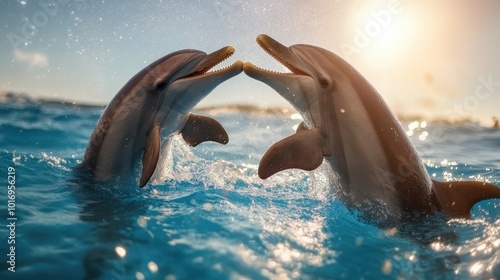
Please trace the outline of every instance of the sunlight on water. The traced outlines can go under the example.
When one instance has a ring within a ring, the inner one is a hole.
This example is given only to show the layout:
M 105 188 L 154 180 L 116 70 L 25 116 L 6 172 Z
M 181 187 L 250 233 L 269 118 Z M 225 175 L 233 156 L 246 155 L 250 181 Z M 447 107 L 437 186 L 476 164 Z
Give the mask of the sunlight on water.
M 429 135 L 427 131 L 423 131 L 421 135 L 420 134 L 419 138 L 421 141 L 425 141 L 428 135 Z
M 473 232 L 479 233 L 481 237 L 474 237 L 470 236 L 462 245 L 437 241 L 430 244 L 430 248 L 438 254 L 446 254 L 458 256 L 463 262 L 459 263 L 454 269 L 455 275 L 464 275 L 464 273 L 472 277 L 477 277 L 481 278 L 480 275 L 492 275 L 495 269 L 498 269 L 498 261 L 500 258 L 500 219 L 493 223 L 489 223 L 480 219 L 470 220 L 457 219 L 450 221 L 450 224 L 465 226 L 470 232 L 462 232 L 463 235 L 470 234 Z M 475 261 L 465 262 L 474 258 Z
M 66 164 L 66 160 L 62 158 L 54 157 L 56 156 L 49 155 L 45 153 L 42 153 L 41 155 L 43 160 L 48 164 L 55 167 L 62 167 Z M 69 171 L 69 169 L 66 169 L 66 171 Z
M 288 218 L 271 209 L 265 212 L 268 213 L 260 217 L 259 222 L 263 230 L 261 237 L 270 255 L 265 261 L 262 274 L 271 278 L 276 278 L 286 279 L 287 277 L 300 277 L 303 265 L 316 266 L 320 266 L 325 265 L 333 261 L 336 255 L 334 251 L 325 246 L 326 242 L 327 236 L 323 230 L 325 226 L 323 217 L 315 216 L 312 220 L 292 219 Z M 287 241 L 277 242 L 273 241 L 277 235 Z
M 500 220 L 498 220 L 493 224 L 488 224 L 476 219 L 475 221 L 467 221 L 468 224 L 473 226 L 480 225 L 485 226 L 482 238 L 476 238 L 457 248 L 456 253 L 464 257 L 471 257 L 479 260 L 466 265 L 462 264 L 460 267 L 461 270 L 467 270 L 472 277 L 476 277 L 480 275 L 491 274 L 498 265 L 498 261 L 500 260 Z
M 426 128 L 427 126 L 427 122 L 425 121 L 420 122 L 418 121 L 414 121 L 412 122 L 411 122 L 407 125 L 408 129 L 406 132 L 408 136 L 414 136 L 416 132 L 418 132 Z M 420 133 L 419 139 L 422 141 L 424 141 L 429 134 L 427 131 L 423 131 L 421 135 Z

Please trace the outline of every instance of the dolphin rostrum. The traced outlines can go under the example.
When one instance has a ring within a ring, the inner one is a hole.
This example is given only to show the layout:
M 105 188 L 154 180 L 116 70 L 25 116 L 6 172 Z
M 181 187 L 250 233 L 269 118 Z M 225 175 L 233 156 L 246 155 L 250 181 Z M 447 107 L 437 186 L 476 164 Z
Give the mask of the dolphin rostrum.
M 91 136 L 81 165 L 91 170 L 97 180 L 104 181 L 131 173 L 142 154 L 142 172 L 139 183 L 140 187 L 144 187 L 151 177 L 156 167 L 160 152 L 161 138 L 169 142 L 172 136 L 180 132 L 187 143 L 191 146 L 195 146 L 204 141 L 214 141 L 224 144 L 228 143 L 228 135 L 220 123 L 211 118 L 190 113 L 191 109 L 217 86 L 231 77 L 241 73 L 243 62 L 239 61 L 225 68 L 210 72 L 211 68 L 228 58 L 234 53 L 234 47 L 228 46 L 209 54 L 196 50 L 183 50 L 172 53 L 161 58 L 151 64 L 131 78 L 116 95 L 103 112 Z
M 493 198 L 500 198 L 500 188 L 488 183 L 472 181 L 440 182 L 431 179 L 409 138 L 394 115 L 374 88 L 351 66 L 338 56 L 324 49 L 309 45 L 295 45 L 287 47 L 266 35 L 258 35 L 257 43 L 269 54 L 290 70 L 293 73 L 281 73 L 260 69 L 247 61 L 242 68 L 247 75 L 269 85 L 294 106 L 304 119 L 295 134 L 276 143 L 268 150 L 260 161 L 258 173 L 263 180 L 282 170 L 293 168 L 308 170 L 314 170 L 326 159 L 338 177 L 339 198 L 350 208 L 359 210 L 365 217 L 377 212 L 375 222 L 397 222 L 414 214 L 427 215 L 440 211 L 452 217 L 470 217 L 470 209 L 476 203 L 482 200 Z M 388 217 L 383 217 L 376 211 L 381 209 Z

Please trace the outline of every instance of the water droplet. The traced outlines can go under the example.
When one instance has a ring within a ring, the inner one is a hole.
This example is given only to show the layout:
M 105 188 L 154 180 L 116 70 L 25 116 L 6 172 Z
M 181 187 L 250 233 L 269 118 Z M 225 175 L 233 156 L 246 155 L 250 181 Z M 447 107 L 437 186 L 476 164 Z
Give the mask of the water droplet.
M 151 261 L 148 264 L 148 268 L 152 273 L 156 273 L 158 271 L 158 267 L 157 264 Z
M 355 245 L 357 246 L 361 246 L 363 242 L 363 237 L 357 237 L 355 240 Z
M 147 226 L 147 218 L 143 216 L 139 216 L 137 220 L 138 225 L 143 228 L 146 228 Z
M 126 255 L 126 251 L 123 247 L 119 246 L 118 245 L 115 249 L 115 251 L 120 258 L 124 258 Z
M 203 209 L 207 211 L 211 211 L 213 209 L 213 205 L 210 203 L 206 203 L 203 205 Z
M 381 269 L 384 274 L 386 275 L 390 275 L 392 271 L 392 264 L 391 260 L 387 259 L 382 263 L 382 265 Z
M 144 280 L 145 278 L 144 274 L 140 272 L 136 272 L 136 273 L 135 275 L 137 280 Z

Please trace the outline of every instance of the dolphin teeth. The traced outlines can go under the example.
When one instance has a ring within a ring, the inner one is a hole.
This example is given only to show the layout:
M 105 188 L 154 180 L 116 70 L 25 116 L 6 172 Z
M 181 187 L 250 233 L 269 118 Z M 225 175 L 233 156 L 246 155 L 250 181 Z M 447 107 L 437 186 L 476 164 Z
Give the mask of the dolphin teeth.
M 290 72 L 283 72 L 272 70 L 265 69 L 260 67 L 256 66 L 258 69 L 272 73 L 281 74 L 301 74 L 302 72 L 297 70 L 295 67 L 279 54 L 278 53 L 273 51 L 271 47 L 270 49 L 263 41 L 258 38 L 257 41 L 258 45 L 269 55 L 272 57 L 282 65 L 287 68 Z
M 258 66 L 250 62 L 246 62 L 248 63 L 255 67 L 256 68 L 262 71 L 275 74 L 288 75 L 293 75 L 296 73 L 290 72 L 282 72 L 274 70 L 266 69 Z
M 200 76 L 208 74 L 218 73 L 219 72 L 224 71 L 232 67 L 236 62 L 232 64 L 219 69 L 214 70 L 210 71 L 210 69 L 208 69 L 204 71 L 198 71 L 188 76 L 187 76 L 183 78 L 191 77 Z M 215 64 L 214 66 L 216 66 Z
M 202 74 L 210 74 L 220 72 L 226 70 L 230 68 L 237 63 L 239 62 L 235 62 L 230 65 L 223 67 L 219 69 L 211 70 L 210 72 L 210 69 L 204 73 Z M 228 57 L 226 58 L 218 63 L 218 64 L 214 65 L 215 66 L 219 64 L 228 59 L 230 57 Z
M 267 53 L 281 64 L 288 68 L 288 64 L 286 60 L 280 56 L 280 55 L 268 48 L 267 47 L 261 40 L 257 40 L 257 42 L 262 49 Z
M 233 55 L 233 53 L 231 53 L 227 55 L 222 57 L 221 58 L 220 60 L 216 60 L 215 63 L 214 63 L 199 71 L 197 72 L 202 72 L 201 74 L 207 73 L 208 71 L 217 65 L 228 59 L 229 57 Z
M 226 60 L 234 54 L 234 49 L 223 54 L 223 55 L 210 60 L 208 65 L 189 75 L 186 77 L 191 77 L 203 75 L 209 73 L 215 73 L 221 71 L 226 70 L 235 64 L 236 62 L 228 66 L 218 69 L 211 71 L 210 71 L 212 68 Z

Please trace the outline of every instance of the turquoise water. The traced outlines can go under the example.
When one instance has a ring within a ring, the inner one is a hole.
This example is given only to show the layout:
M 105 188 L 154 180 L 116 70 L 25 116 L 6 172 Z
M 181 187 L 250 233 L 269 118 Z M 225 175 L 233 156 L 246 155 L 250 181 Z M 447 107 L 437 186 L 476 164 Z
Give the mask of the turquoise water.
M 475 279 L 500 278 L 500 200 L 480 202 L 473 210 L 474 220 L 448 220 L 438 215 L 422 223 L 403 225 L 401 229 L 382 230 L 358 218 L 339 202 L 330 188 L 328 166 L 322 166 L 314 172 L 287 171 L 263 181 L 255 175 L 259 159 L 273 142 L 293 133 L 293 127 L 300 122 L 289 114 L 274 115 L 222 109 L 199 112 L 217 118 L 226 128 L 231 142 L 225 146 L 207 143 L 191 149 L 176 137 L 169 155 L 162 155 L 159 168 L 146 188 L 138 190 L 134 182 L 127 186 L 113 184 L 91 185 L 84 179 L 75 177 L 73 170 L 82 158 L 88 139 L 103 108 L 44 102 L 12 101 L 0 104 L 0 167 L 2 224 L 0 228 L 1 268 L 0 279 L 399 279 Z M 500 186 L 500 131 L 481 127 L 474 124 L 416 123 L 404 122 L 405 128 L 413 128 L 412 138 L 434 179 L 463 179 L 488 180 Z M 15 272 L 9 272 L 9 220 L 7 191 L 9 166 L 15 175 Z

